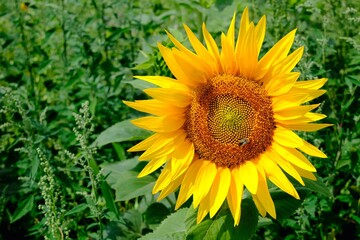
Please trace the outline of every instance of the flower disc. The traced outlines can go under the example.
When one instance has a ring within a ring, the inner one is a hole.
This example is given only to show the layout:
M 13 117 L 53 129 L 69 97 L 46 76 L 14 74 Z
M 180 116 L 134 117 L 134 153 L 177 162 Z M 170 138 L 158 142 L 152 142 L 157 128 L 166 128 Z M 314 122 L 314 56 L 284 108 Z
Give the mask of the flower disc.
M 186 132 L 195 146 L 195 150 L 201 158 L 209 160 L 213 162 L 218 166 L 231 168 L 237 166 L 246 161 L 254 159 L 260 155 L 271 144 L 275 126 L 271 104 L 271 100 L 266 94 L 265 90 L 257 83 L 244 78 L 231 75 L 218 75 L 210 80 L 205 84 L 198 87 L 195 91 L 195 96 L 187 112 L 185 127 Z

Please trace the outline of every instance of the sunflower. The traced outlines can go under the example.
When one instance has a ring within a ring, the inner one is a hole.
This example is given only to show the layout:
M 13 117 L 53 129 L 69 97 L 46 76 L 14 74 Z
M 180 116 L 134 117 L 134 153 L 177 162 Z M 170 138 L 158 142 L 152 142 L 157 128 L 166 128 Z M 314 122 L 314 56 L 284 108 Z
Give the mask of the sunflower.
M 143 90 L 153 99 L 132 102 L 124 101 L 127 106 L 152 115 L 131 121 L 135 126 L 155 132 L 151 136 L 129 149 L 129 151 L 144 151 L 138 160 L 149 161 L 138 177 L 146 176 L 164 165 L 153 189 L 153 194 L 160 192 L 159 201 L 180 187 L 175 209 L 179 207 L 192 196 L 194 208 L 198 208 L 197 223 L 201 222 L 208 213 L 212 219 L 226 199 L 233 217 L 235 226 L 239 224 L 244 186 L 250 192 L 261 216 L 269 215 L 276 219 L 275 206 L 268 189 L 267 179 L 294 198 L 299 199 L 298 193 L 284 172 L 291 176 L 304 186 L 303 178 L 317 180 L 313 173 L 316 169 L 302 153 L 321 158 L 327 158 L 324 153 L 297 135 L 294 131 L 315 131 L 331 125 L 311 123 L 326 117 L 322 114 L 310 112 L 320 104 L 303 104 L 325 93 L 325 90 L 318 90 L 327 82 L 325 78 L 315 80 L 297 81 L 300 72 L 291 72 L 302 56 L 303 46 L 289 54 L 295 35 L 296 29 L 290 32 L 278 42 L 259 60 L 259 54 L 265 36 L 266 22 L 264 15 L 256 25 L 249 21 L 248 11 L 246 7 L 241 18 L 240 29 L 235 43 L 235 13 L 226 34 L 221 34 L 221 51 L 203 23 L 202 30 L 206 46 L 202 44 L 188 26 L 183 26 L 194 51 L 188 49 L 168 32 L 166 33 L 174 45 L 172 49 L 158 44 L 161 55 L 175 78 L 160 76 L 137 76 L 137 78 L 159 86 Z

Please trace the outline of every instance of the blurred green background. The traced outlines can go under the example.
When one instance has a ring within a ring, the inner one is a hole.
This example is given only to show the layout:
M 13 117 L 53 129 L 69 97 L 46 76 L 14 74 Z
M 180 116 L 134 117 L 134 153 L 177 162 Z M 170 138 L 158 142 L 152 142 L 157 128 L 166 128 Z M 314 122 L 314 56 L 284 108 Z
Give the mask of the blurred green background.
M 44 236 L 49 239 L 136 239 L 154 230 L 159 223 L 174 210 L 171 203 L 154 203 L 156 199 L 149 194 L 124 201 L 118 198 L 105 180 L 106 167 L 99 173 L 99 165 L 121 161 L 134 157 L 125 151 L 137 140 L 141 139 L 144 133 L 135 133 L 141 137 L 127 138 L 118 143 L 104 145 L 95 151 L 90 145 L 102 131 L 121 121 L 139 116 L 138 112 L 131 110 L 123 104 L 122 100 L 146 99 L 145 95 L 140 91 L 145 85 L 133 79 L 133 75 L 170 75 L 156 47 L 157 41 L 170 46 L 164 29 L 169 30 L 175 37 L 188 46 L 182 24 L 186 23 L 201 39 L 201 23 L 206 22 L 208 29 L 218 41 L 221 31 L 226 31 L 234 11 L 238 12 L 237 28 L 241 12 L 248 5 L 251 20 L 257 22 L 263 14 L 267 16 L 267 28 L 262 55 L 283 36 L 294 28 L 298 29 L 293 49 L 305 45 L 305 54 L 295 70 L 302 72 L 300 79 L 330 78 L 324 88 L 328 92 L 314 102 L 322 103 L 319 111 L 329 116 L 323 121 L 335 125 L 315 133 L 309 133 L 300 135 L 319 147 L 328 155 L 327 159 L 310 159 L 318 170 L 318 174 L 334 196 L 329 197 L 316 193 L 310 193 L 291 217 L 260 225 L 252 239 L 360 239 L 360 146 L 360 110 L 359 101 L 360 69 L 360 1 L 312 0 L 237 1 L 233 0 L 170 1 L 166 0 L 143 1 L 137 0 L 105 0 L 9 1 L 1 0 L 0 5 L 0 239 L 40 239 Z

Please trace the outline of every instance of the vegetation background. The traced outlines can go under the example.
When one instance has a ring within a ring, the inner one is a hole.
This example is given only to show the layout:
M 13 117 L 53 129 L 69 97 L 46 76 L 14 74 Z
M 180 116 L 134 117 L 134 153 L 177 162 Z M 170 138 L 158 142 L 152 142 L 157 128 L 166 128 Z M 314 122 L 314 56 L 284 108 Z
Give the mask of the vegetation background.
M 156 47 L 157 41 L 170 46 L 164 30 L 169 30 L 182 42 L 187 43 L 182 24 L 186 23 L 201 39 L 201 23 L 206 21 L 209 31 L 219 40 L 220 31 L 226 31 L 234 11 L 240 13 L 248 5 L 251 19 L 257 22 L 263 14 L 267 16 L 267 30 L 262 54 L 283 36 L 294 28 L 298 28 L 294 48 L 305 45 L 305 54 L 296 69 L 302 72 L 301 79 L 330 78 L 325 87 L 327 93 L 315 102 L 321 102 L 321 112 L 329 116 L 324 122 L 333 123 L 333 127 L 302 136 L 319 147 L 328 155 L 327 159 L 311 159 L 318 170 L 318 174 L 331 192 L 332 197 L 314 192 L 308 193 L 304 201 L 295 203 L 297 210 L 290 215 L 277 220 L 261 219 L 252 239 L 360 239 L 360 123 L 359 87 L 360 83 L 360 2 L 351 0 L 272 0 L 268 1 L 202 0 L 156 0 L 152 1 L 130 0 L 31 0 L 27 2 L 1 0 L 0 6 L 0 239 L 136 239 L 152 231 L 173 212 L 174 194 L 158 204 L 150 192 L 156 173 L 141 180 L 135 179 L 144 164 L 138 164 L 135 155 L 125 152 L 134 142 L 146 137 L 148 133 L 134 128 L 126 120 L 141 115 L 122 104 L 122 100 L 146 99 L 141 90 L 146 85 L 133 79 L 133 75 L 170 75 Z M 99 134 L 116 123 L 111 132 Z

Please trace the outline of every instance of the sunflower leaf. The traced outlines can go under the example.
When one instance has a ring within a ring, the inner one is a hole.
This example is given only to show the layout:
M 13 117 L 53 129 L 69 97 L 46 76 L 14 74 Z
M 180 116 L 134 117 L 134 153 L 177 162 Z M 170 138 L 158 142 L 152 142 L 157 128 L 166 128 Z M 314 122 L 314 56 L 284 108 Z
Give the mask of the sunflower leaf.
M 164 218 L 170 214 L 170 212 L 169 210 L 164 204 L 156 202 L 156 203 L 151 204 L 147 209 L 145 213 L 146 222 L 150 225 L 157 224 L 159 224 Z
M 249 239 L 253 234 L 256 230 L 258 221 L 258 212 L 253 201 L 250 199 L 244 199 L 242 202 L 241 215 L 241 219 L 239 225 L 234 227 L 233 215 L 232 217 L 230 210 L 226 208 L 219 211 L 216 216 L 212 219 L 207 218 L 200 223 L 201 224 L 196 224 L 196 217 L 197 213 L 195 209 L 190 209 L 186 220 L 186 224 L 187 228 L 186 235 L 187 239 L 197 240 L 216 239 L 238 239 L 239 235 L 243 239 Z
M 294 211 L 300 207 L 305 195 L 306 195 L 307 191 L 305 189 L 301 190 L 297 189 L 298 192 L 301 197 L 301 199 L 299 200 L 280 190 L 277 190 L 271 191 L 271 196 L 273 200 L 276 207 L 276 218 L 277 220 L 284 219 L 288 218 L 290 215 L 294 213 Z
M 131 141 L 142 140 L 146 138 L 150 135 L 150 132 L 146 130 L 141 129 L 133 125 L 130 121 L 131 120 L 124 120 L 106 129 L 98 135 L 97 139 L 92 143 L 90 147 L 101 147 L 107 144 L 115 142 L 120 142 Z
M 139 239 L 142 240 L 168 240 L 166 239 L 175 240 L 181 240 L 185 238 L 185 218 L 187 214 L 188 210 L 187 208 L 183 208 L 174 213 L 170 215 L 164 220 L 161 223 L 155 231 L 144 236 Z
M 328 197 L 333 197 L 333 195 L 330 191 L 328 187 L 322 181 L 318 176 L 316 181 L 314 181 L 309 179 L 303 178 L 305 185 L 305 187 L 311 190 L 322 194 Z
M 152 176 L 146 176 L 141 178 L 137 178 L 139 171 L 138 166 L 144 163 L 140 163 L 134 159 L 121 161 L 116 163 L 106 164 L 102 166 L 103 172 L 106 177 L 106 180 L 112 189 L 113 188 L 115 191 L 115 201 L 126 201 L 146 194 L 152 191 L 156 179 Z
M 138 173 L 136 172 L 127 172 L 127 174 L 122 175 L 113 187 L 114 188 L 116 192 L 116 196 L 115 201 L 126 201 L 146 194 L 150 192 L 151 192 L 152 189 L 155 183 L 155 178 L 151 176 L 146 176 L 141 178 L 137 178 Z

